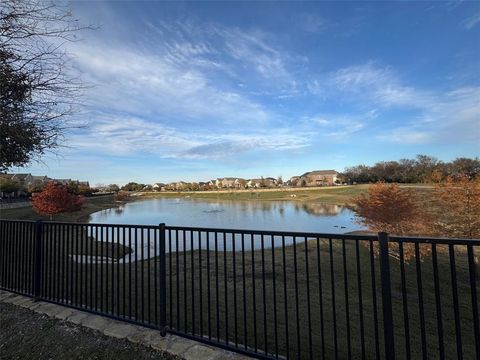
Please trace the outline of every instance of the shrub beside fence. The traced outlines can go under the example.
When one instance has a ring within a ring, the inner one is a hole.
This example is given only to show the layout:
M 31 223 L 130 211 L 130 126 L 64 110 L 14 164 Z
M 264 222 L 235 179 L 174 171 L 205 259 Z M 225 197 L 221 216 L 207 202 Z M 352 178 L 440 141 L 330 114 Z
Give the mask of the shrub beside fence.
M 479 254 L 480 240 L 389 237 L 386 233 L 374 236 L 199 228 L 168 226 L 60 223 L 0 220 L 0 288 L 14 292 L 143 325 L 261 358 L 318 359 L 343 358 L 361 359 L 382 358 L 480 358 L 480 333 L 477 301 L 479 282 L 476 258 Z M 415 256 L 407 262 L 402 255 L 405 247 L 413 248 Z M 400 256 L 390 257 L 388 245 L 394 242 Z M 422 252 L 430 255 L 421 258 Z

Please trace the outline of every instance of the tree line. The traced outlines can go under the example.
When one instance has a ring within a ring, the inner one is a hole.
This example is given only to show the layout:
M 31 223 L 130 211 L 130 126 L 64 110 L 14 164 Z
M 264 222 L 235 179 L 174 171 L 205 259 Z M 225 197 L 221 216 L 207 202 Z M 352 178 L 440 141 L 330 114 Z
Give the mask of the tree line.
M 459 157 L 452 161 L 448 162 L 441 161 L 434 157 L 425 155 L 417 155 L 416 159 L 402 159 L 398 161 L 385 161 L 379 162 L 371 166 L 363 165 L 359 165 L 347 168 L 340 176 L 342 181 L 350 184 L 359 183 L 373 183 L 377 182 L 396 183 L 435 183 L 444 181 L 449 177 L 458 177 L 464 175 L 471 179 L 480 174 L 480 159 L 477 157 L 473 158 Z

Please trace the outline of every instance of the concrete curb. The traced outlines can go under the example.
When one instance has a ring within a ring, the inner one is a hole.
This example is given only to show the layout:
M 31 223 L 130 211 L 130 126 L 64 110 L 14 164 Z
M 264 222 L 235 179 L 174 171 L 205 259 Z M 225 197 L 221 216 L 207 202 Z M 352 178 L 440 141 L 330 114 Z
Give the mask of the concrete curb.
M 251 358 L 246 356 L 224 350 L 195 341 L 170 334 L 164 337 L 160 335 L 159 331 L 93 314 L 51 303 L 40 301 L 35 302 L 32 298 L 0 290 L 0 302 L 8 303 L 25 308 L 50 317 L 80 325 L 100 332 L 105 335 L 121 339 L 126 339 L 130 342 L 146 346 L 179 359 L 190 360 L 245 360 Z

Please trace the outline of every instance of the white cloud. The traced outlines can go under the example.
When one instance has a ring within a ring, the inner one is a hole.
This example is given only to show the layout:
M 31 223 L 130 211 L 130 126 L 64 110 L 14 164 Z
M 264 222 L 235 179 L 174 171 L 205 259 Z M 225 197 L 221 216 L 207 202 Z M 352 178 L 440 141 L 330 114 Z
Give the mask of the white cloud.
M 151 114 L 173 117 L 182 117 L 188 119 L 208 118 L 211 123 L 217 122 L 235 124 L 236 122 L 249 123 L 265 122 L 271 116 L 263 106 L 233 91 L 221 89 L 211 82 L 208 76 L 197 69 L 173 64 L 165 59 L 160 55 L 144 53 L 116 47 L 94 46 L 81 44 L 74 48 L 76 62 L 81 71 L 85 73 L 88 80 L 95 85 L 89 92 L 88 101 L 91 106 L 100 107 L 114 111 L 125 111 L 144 115 Z
M 378 135 L 376 139 L 390 143 L 405 144 L 411 145 L 416 144 L 424 144 L 432 141 L 432 134 L 428 132 L 424 131 L 416 130 L 412 127 L 399 127 L 389 131 L 385 134 Z
M 466 19 L 463 23 L 464 28 L 468 30 L 472 29 L 480 23 L 480 12 L 477 12 L 470 17 Z
M 432 101 L 431 96 L 428 92 L 418 90 L 414 88 L 403 85 L 398 75 L 394 72 L 392 68 L 379 65 L 371 61 L 364 64 L 343 68 L 330 75 L 329 83 L 342 92 L 358 97 L 359 99 L 373 101 L 379 105 L 389 107 L 393 106 L 398 107 L 408 106 L 417 108 L 427 106 Z
M 321 114 L 314 116 L 310 116 L 304 117 L 301 121 L 303 125 L 316 131 L 320 137 L 322 136 L 334 141 L 344 141 L 364 129 L 371 121 L 377 117 L 377 111 L 374 109 L 360 115 L 348 114 L 343 115 L 341 114 Z
M 378 87 L 379 85 L 389 83 L 395 81 L 393 73 L 389 68 L 376 66 L 374 62 L 367 62 L 366 64 L 356 65 L 337 70 L 332 76 L 334 83 L 340 90 L 353 91 L 357 91 L 367 87 Z
M 437 141 L 448 131 L 459 139 L 471 139 L 478 107 L 473 100 L 477 96 L 475 90 L 464 88 L 444 94 L 417 88 L 405 83 L 393 68 L 374 61 L 347 67 L 316 77 L 304 78 L 307 59 L 289 52 L 280 46 L 276 36 L 256 29 L 242 29 L 214 24 L 201 24 L 182 19 L 183 21 L 146 23 L 152 32 L 134 44 L 121 39 L 98 42 L 74 43 L 72 49 L 76 56 L 76 65 L 96 87 L 90 91 L 88 103 L 96 112 L 113 114 L 110 119 L 100 119 L 83 145 L 98 146 L 113 154 L 131 151 L 135 152 L 148 151 L 161 157 L 206 158 L 217 158 L 227 154 L 257 149 L 269 151 L 276 150 L 299 149 L 310 144 L 311 136 L 293 133 L 286 123 L 286 117 L 273 109 L 270 103 L 262 103 L 261 96 L 277 100 L 306 94 L 347 105 L 343 113 L 321 114 L 301 120 L 302 128 L 317 133 L 325 139 L 341 142 L 355 134 L 366 133 L 375 118 L 393 110 L 413 110 L 416 114 L 405 120 L 388 134 L 373 134 L 377 139 L 418 143 Z M 322 19 L 305 16 L 305 31 L 322 32 Z M 94 132 L 105 139 L 100 145 L 92 141 Z M 256 130 L 246 136 L 250 129 Z
M 155 153 L 165 157 L 169 157 L 190 147 L 199 145 L 199 142 L 187 134 L 182 134 L 172 128 L 159 123 L 147 121 L 139 118 L 124 116 L 117 116 L 110 114 L 97 114 L 95 122 L 85 129 L 80 133 L 73 134 L 70 138 L 70 143 L 73 148 L 80 150 L 112 155 L 131 155 L 145 153 Z
M 281 151 L 299 149 L 310 145 L 312 133 L 289 131 L 282 129 L 268 131 L 230 132 L 226 131 L 218 133 L 206 130 L 202 131 L 182 130 L 172 128 L 159 123 L 133 117 L 98 114 L 96 123 L 79 133 L 72 135 L 69 141 L 72 147 L 79 150 L 118 156 L 148 154 L 154 155 L 160 158 L 205 159 L 214 159 L 226 157 L 247 151 Z
M 240 134 L 229 134 L 222 136 L 217 140 L 211 139 L 211 141 L 205 144 L 193 147 L 178 156 L 181 157 L 197 159 L 208 158 L 223 158 L 247 151 L 279 151 L 296 150 L 301 149 L 310 145 L 310 136 L 307 134 L 288 134 L 274 131 L 268 134 L 254 134 L 250 135 Z
M 449 142 L 447 143 L 466 142 L 480 142 L 480 87 L 466 87 L 457 89 L 448 93 L 435 96 L 426 108 L 424 108 L 420 118 L 415 118 L 408 122 L 404 125 L 394 128 L 386 134 L 382 134 L 377 137 L 381 140 L 402 143 L 406 143 L 419 144 Z
M 388 121 L 388 117 L 392 114 L 398 118 L 397 111 L 405 111 L 397 121 L 384 126 L 368 127 L 374 138 L 395 143 L 414 144 L 428 144 L 448 142 L 452 143 L 463 142 L 480 141 L 480 87 L 461 87 L 448 92 L 440 92 L 422 89 L 405 84 L 393 68 L 370 61 L 366 63 L 343 68 L 327 76 L 327 80 L 323 81 L 324 87 L 323 93 L 328 94 L 329 98 L 341 99 L 361 109 L 368 107 L 376 107 L 376 110 L 363 118 L 351 113 L 334 117 L 323 116 L 310 119 L 313 124 L 322 125 L 325 130 L 335 126 L 335 130 L 325 133 L 334 137 L 345 137 L 364 129 L 369 125 L 369 119 L 373 119 L 378 116 Z M 389 130 L 379 130 L 383 128 Z
M 175 22 L 159 22 L 155 24 L 147 23 L 150 29 L 160 36 L 165 48 L 165 58 L 173 63 L 180 63 L 190 66 L 197 66 L 222 71 L 224 76 L 247 82 L 255 81 L 255 87 L 259 88 L 259 82 L 268 78 L 269 82 L 264 82 L 262 87 L 268 88 L 270 92 L 277 91 L 284 96 L 286 92 L 296 95 L 295 82 L 295 77 L 292 71 L 306 62 L 307 58 L 297 55 L 293 55 L 279 45 L 275 34 L 265 32 L 255 28 L 243 29 L 221 25 L 217 23 L 197 23 L 186 20 Z

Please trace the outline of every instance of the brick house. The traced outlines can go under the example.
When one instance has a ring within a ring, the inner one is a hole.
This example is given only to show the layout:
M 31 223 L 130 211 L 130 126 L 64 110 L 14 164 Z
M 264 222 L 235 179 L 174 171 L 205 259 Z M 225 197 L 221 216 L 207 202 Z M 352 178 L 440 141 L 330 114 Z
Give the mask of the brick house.
M 317 170 L 315 171 L 308 172 L 300 176 L 300 184 L 297 184 L 297 186 L 323 186 L 332 185 L 336 183 L 338 173 L 334 170 Z

